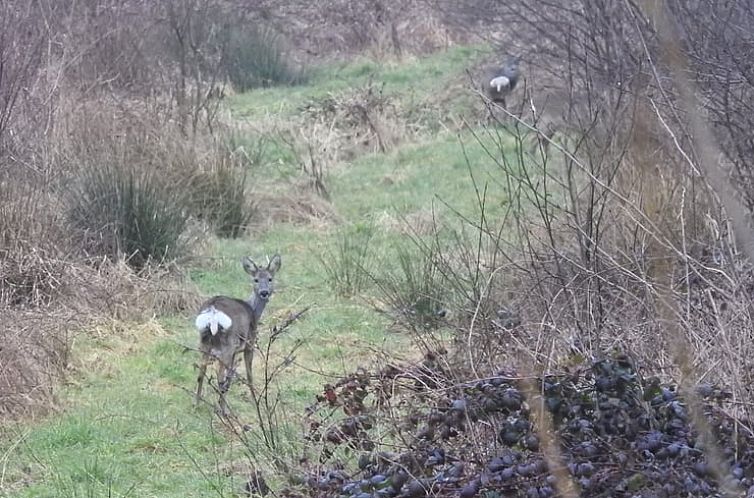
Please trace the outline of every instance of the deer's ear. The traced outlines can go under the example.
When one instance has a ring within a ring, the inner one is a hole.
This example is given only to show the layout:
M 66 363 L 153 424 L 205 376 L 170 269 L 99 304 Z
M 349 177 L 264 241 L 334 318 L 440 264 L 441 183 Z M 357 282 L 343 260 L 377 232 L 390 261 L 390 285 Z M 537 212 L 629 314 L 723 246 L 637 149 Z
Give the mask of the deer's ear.
M 270 261 L 267 266 L 268 270 L 273 274 L 277 272 L 280 268 L 281 264 L 281 258 L 279 254 L 275 254 Z
M 255 274 L 258 270 L 258 266 L 256 264 L 249 256 L 242 258 L 241 262 L 242 262 L 243 267 L 246 272 L 251 275 Z

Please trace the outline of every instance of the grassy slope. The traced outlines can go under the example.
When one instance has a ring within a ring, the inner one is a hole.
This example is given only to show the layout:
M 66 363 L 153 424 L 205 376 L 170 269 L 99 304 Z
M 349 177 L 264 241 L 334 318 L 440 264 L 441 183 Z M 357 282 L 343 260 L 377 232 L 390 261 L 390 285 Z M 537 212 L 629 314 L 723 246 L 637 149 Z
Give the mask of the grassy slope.
M 70 496 L 111 496 L 166 497 L 230 496 L 242 486 L 239 477 L 225 477 L 225 470 L 242 455 L 239 447 L 222 434 L 209 409 L 192 410 L 190 392 L 194 387 L 194 354 L 181 347 L 196 341 L 189 317 L 167 317 L 160 321 L 164 334 L 154 334 L 154 327 L 132 337 L 143 345 L 126 355 L 115 342 L 88 347 L 92 372 L 75 372 L 73 382 L 61 390 L 62 412 L 40 423 L 3 428 L 0 440 L 0 493 L 6 496 L 37 497 Z M 317 256 L 338 231 L 285 224 L 252 239 L 216 242 L 214 266 L 200 265 L 191 274 L 204 293 L 247 294 L 247 284 L 237 262 L 243 254 L 263 255 L 278 251 L 284 256 L 278 291 L 265 319 L 267 326 L 289 311 L 312 305 L 307 317 L 293 328 L 288 343 L 295 337 L 306 339 L 294 365 L 282 379 L 286 411 L 293 419 L 321 388 L 323 378 L 311 372 L 338 373 L 370 361 L 372 348 L 407 351 L 407 338 L 387 331 L 386 320 L 357 299 L 338 298 L 326 284 Z M 469 180 L 467 163 L 458 136 L 447 132 L 425 137 L 421 143 L 407 144 L 387 154 L 364 156 L 337 170 L 327 179 L 337 213 L 349 224 L 389 217 L 396 219 L 420 210 L 446 209 L 438 199 L 446 200 L 461 211 L 472 213 L 476 202 Z M 370 77 L 386 83 L 386 92 L 408 100 L 417 98 L 411 80 L 428 95 L 444 84 L 446 77 L 460 78 L 474 53 L 466 48 L 422 60 L 385 66 L 369 61 L 360 61 L 318 73 L 309 85 L 292 89 L 272 89 L 236 96 L 232 103 L 235 115 L 243 120 L 273 114 L 278 118 L 295 115 L 298 105 L 331 92 L 361 85 Z M 460 134 L 478 178 L 494 181 L 495 169 L 468 132 Z M 230 396 L 242 416 L 249 419 L 242 387 L 237 383 Z M 399 235 L 388 231 L 378 237 L 385 250 Z M 382 181 L 387 175 L 398 179 L 389 183 Z M 468 101 L 468 95 L 458 95 L 458 102 Z

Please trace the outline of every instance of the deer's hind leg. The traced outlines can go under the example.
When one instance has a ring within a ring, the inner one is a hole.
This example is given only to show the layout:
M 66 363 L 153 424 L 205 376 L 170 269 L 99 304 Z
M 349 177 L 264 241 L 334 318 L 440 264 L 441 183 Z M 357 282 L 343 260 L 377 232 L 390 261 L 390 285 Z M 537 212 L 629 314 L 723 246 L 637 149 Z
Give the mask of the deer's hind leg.
M 230 388 L 234 372 L 235 353 L 230 355 L 225 355 L 219 358 L 218 359 L 218 372 L 217 377 L 219 396 L 219 412 L 221 416 L 228 416 L 228 406 L 225 398 L 226 394 Z
M 199 364 L 199 371 L 197 379 L 197 388 L 194 402 L 196 407 L 200 404 L 202 397 L 202 393 L 204 380 L 206 375 L 206 371 L 208 366 L 211 362 L 213 358 L 209 354 L 202 352 L 202 356 L 201 360 Z

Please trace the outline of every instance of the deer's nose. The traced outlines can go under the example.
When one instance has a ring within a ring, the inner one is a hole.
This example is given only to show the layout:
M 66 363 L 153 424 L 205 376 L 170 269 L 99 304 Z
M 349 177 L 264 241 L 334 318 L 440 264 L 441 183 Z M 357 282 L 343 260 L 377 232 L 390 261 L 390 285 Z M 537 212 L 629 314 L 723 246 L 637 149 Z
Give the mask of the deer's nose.
M 263 299 L 267 299 L 269 297 L 270 293 L 270 291 L 268 290 L 260 290 L 259 294 Z

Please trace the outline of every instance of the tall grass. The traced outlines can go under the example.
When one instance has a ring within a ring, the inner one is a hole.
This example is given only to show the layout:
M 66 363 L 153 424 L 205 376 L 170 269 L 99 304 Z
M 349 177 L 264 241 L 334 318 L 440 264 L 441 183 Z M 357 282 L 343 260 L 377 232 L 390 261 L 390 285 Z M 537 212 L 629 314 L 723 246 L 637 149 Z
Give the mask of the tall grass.
M 325 273 L 327 282 L 335 293 L 341 296 L 350 297 L 367 288 L 371 281 L 370 275 L 374 262 L 374 252 L 371 246 L 375 233 L 375 228 L 373 224 L 363 224 L 343 229 L 337 235 L 334 242 L 319 256 L 322 267 Z
M 194 175 L 191 182 L 192 198 L 192 211 L 199 217 L 212 225 L 216 234 L 221 237 L 228 238 L 236 238 L 241 234 L 252 219 L 255 209 L 254 205 L 247 197 L 247 173 L 244 168 L 222 161 L 219 165 L 206 172 L 201 172 Z
M 236 90 L 245 91 L 256 88 L 274 86 L 303 84 L 307 79 L 307 73 L 301 68 L 297 68 L 289 59 L 285 52 L 281 36 L 269 27 L 255 27 L 247 30 L 237 31 L 232 34 L 228 49 L 226 68 L 227 75 Z
M 73 228 L 80 231 L 85 238 L 87 249 L 94 255 L 105 256 L 113 260 L 124 256 L 131 267 L 141 271 L 149 262 L 167 263 L 187 253 L 187 242 L 182 236 L 187 224 L 188 214 L 178 188 L 171 189 L 160 181 L 155 174 L 145 168 L 109 163 L 98 167 L 94 166 L 83 169 L 78 179 L 72 186 L 69 208 L 67 215 Z
M 445 308 L 450 299 L 451 289 L 445 284 L 443 275 L 436 263 L 433 247 L 424 245 L 418 242 L 398 245 L 389 263 L 383 262 L 382 267 L 386 270 L 371 275 L 382 293 L 382 300 L 390 304 L 393 312 L 405 324 L 417 330 L 437 328 L 442 322 L 447 312 Z

